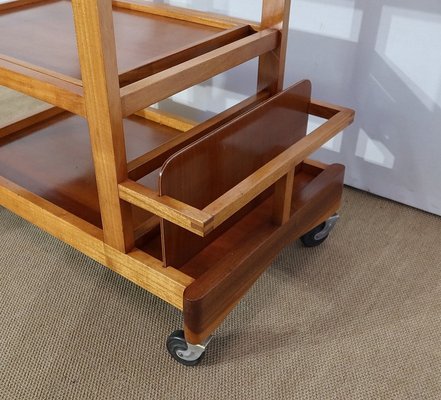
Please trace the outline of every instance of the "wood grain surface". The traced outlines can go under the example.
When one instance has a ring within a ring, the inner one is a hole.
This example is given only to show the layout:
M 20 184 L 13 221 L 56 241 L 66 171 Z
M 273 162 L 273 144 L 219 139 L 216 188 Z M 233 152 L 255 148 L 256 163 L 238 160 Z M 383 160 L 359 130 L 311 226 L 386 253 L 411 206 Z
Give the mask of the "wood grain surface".
M 267 101 L 191 145 L 169 159 L 161 171 L 160 184 L 160 194 L 169 196 L 197 208 L 202 209 L 211 203 L 266 163 L 306 135 L 309 102 L 311 91 L 310 82 L 304 81 L 286 92 Z M 166 221 L 162 222 L 164 257 L 166 264 L 178 268 L 227 229 L 234 221 L 230 220 L 214 232 L 202 239 Z

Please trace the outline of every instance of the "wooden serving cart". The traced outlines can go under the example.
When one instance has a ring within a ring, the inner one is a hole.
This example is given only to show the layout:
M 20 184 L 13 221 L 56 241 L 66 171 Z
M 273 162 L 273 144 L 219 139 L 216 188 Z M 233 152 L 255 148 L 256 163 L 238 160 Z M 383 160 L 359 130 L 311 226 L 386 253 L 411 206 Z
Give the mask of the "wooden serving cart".
M 335 221 L 342 194 L 344 167 L 336 164 L 330 166 L 308 160 L 309 155 L 351 123 L 354 115 L 352 110 L 312 100 L 310 82 L 303 81 L 282 92 L 290 4 L 290 0 L 263 0 L 262 21 L 258 24 L 223 16 L 137 0 L 16 0 L 0 4 L 0 84 L 49 103 L 44 109 L 0 127 L 0 204 L 184 312 L 184 330 L 175 332 L 168 337 L 167 348 L 175 359 L 186 365 L 198 364 L 213 332 L 285 245 L 300 237 L 308 247 L 324 241 Z M 258 82 L 255 95 L 200 124 L 151 108 L 156 102 L 259 56 Z M 306 135 L 309 114 L 325 118 L 326 122 L 310 134 Z

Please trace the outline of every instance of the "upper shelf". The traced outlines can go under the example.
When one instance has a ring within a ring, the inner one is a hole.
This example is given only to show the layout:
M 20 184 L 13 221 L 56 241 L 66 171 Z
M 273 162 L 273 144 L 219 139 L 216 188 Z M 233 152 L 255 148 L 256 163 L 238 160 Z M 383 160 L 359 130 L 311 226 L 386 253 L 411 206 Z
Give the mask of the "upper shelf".
M 155 3 L 136 0 L 113 0 L 113 13 L 116 47 L 116 54 L 124 115 L 127 116 L 158 101 L 276 48 L 279 38 L 277 30 L 269 29 L 263 30 L 249 22 Z M 40 99 L 76 114 L 86 116 L 78 53 L 76 44 L 73 11 L 71 2 L 66 0 L 12 0 L 0 6 L 0 84 Z M 164 91 L 151 91 L 153 85 L 159 85 Z M 156 97 L 145 96 L 146 89 L 150 93 L 156 93 Z M 185 78 L 180 75 L 184 71 L 188 72 Z
M 70 1 L 59 0 L 36 3 L 28 6 L 13 9 L 0 15 L 0 54 L 8 56 L 77 79 L 81 79 L 80 69 L 75 38 L 74 22 Z M 119 72 L 123 73 L 131 70 L 196 43 L 207 40 L 223 31 L 222 29 L 213 27 L 121 8 L 114 8 L 114 21 Z

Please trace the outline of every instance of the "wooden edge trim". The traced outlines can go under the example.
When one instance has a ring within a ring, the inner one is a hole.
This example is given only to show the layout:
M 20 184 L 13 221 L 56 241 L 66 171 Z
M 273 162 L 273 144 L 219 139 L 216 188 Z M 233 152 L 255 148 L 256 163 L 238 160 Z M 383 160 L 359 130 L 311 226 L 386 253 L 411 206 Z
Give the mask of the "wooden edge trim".
M 339 132 L 352 123 L 354 116 L 354 111 L 348 109 L 344 109 L 336 114 L 328 121 L 280 154 L 213 202 L 202 210 L 207 213 L 214 216 L 214 229 L 222 223 L 260 194 L 280 179 Z
M 153 213 L 164 219 L 169 221 L 200 236 L 204 236 L 213 230 L 212 226 L 213 217 L 207 213 L 167 196 L 161 196 L 156 192 L 133 181 L 129 180 L 119 184 L 119 191 L 121 199 L 140 208 Z
M 13 57 L 2 54 L 0 54 L 0 60 L 2 60 L 16 65 L 25 69 L 55 78 L 61 81 L 69 83 L 75 86 L 82 87 L 82 81 L 80 80 L 64 74 L 44 68 L 15 58 Z
M 329 119 L 341 112 L 348 109 L 344 107 L 318 100 L 312 99 L 309 105 L 308 113 L 311 115 L 316 116 L 320 118 Z
M 268 29 L 249 36 L 171 68 L 158 73 L 122 88 L 121 92 L 123 115 L 128 116 L 165 98 L 241 64 L 253 58 L 272 50 L 277 47 L 280 33 L 276 30 Z
M 48 0 L 10 0 L 0 4 L 0 13 L 17 8 L 22 7 L 29 5 L 31 5 L 37 3 L 41 3 L 48 2 Z
M 120 87 L 122 87 L 184 62 L 208 52 L 248 36 L 255 32 L 247 25 L 245 26 L 239 26 L 223 31 L 217 33 L 207 38 L 202 39 L 168 53 L 159 56 L 153 59 L 146 60 L 138 65 L 137 67 L 131 68 L 119 74 Z
M 197 125 L 197 122 L 183 117 L 179 116 L 157 109 L 151 108 L 152 107 L 141 110 L 135 113 L 135 115 L 154 122 L 177 130 L 182 132 L 186 132 L 193 128 Z
M 209 119 L 197 125 L 193 128 L 185 133 L 180 135 L 149 152 L 129 162 L 128 165 L 129 178 L 135 181 L 162 166 L 165 161 L 175 152 L 211 131 L 232 120 L 244 112 L 249 110 L 268 98 L 270 94 L 266 91 L 262 91 L 246 99 Z
M 85 254 L 96 261 L 102 264 L 181 310 L 183 306 L 183 294 L 185 289 L 195 280 L 172 267 L 165 268 L 161 261 L 136 248 L 127 254 L 122 253 L 115 249 L 103 243 L 103 234 L 102 230 L 38 196 L 0 176 L 0 205 L 5 207 L 11 211 Z
M 177 308 L 183 311 L 183 294 L 186 288 L 194 282 L 194 279 L 186 275 L 173 267 L 164 267 L 162 262 L 141 250 L 135 248 L 127 254 L 122 253 L 108 245 L 104 245 L 108 267 L 115 272 L 121 275 L 146 290 Z
M 48 75 L 45 73 L 30 69 L 26 66 L 20 65 L 0 57 L 0 84 L 9 88 L 23 93 L 69 111 L 75 114 L 83 116 L 86 114 L 82 88 L 72 83 L 53 76 Z
M 37 111 L 32 112 L 25 116 L 15 119 L 0 127 L 0 139 L 8 136 L 30 127 L 38 123 L 42 122 L 62 113 L 66 111 L 64 110 L 47 104 L 44 108 Z
M 166 17 L 223 29 L 227 29 L 241 25 L 250 25 L 256 30 L 260 29 L 260 25 L 254 21 L 250 21 L 246 20 L 222 15 L 214 13 L 198 11 L 164 4 L 155 4 L 137 0 L 114 0 L 112 5 L 119 8 L 148 13 L 154 15 Z

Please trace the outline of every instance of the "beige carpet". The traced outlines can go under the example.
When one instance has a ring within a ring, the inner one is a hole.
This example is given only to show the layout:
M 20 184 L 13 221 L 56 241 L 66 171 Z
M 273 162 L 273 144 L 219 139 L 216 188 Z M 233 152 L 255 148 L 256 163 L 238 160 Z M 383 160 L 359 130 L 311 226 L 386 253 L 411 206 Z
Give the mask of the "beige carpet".
M 306 249 L 295 242 L 285 249 L 218 331 L 202 364 L 195 368 L 186 368 L 173 361 L 164 348 L 167 335 L 182 325 L 179 312 L 76 251 L 51 237 L 0 207 L 0 399 L 278 399 L 441 399 L 441 218 L 346 188 L 340 222 L 330 238 L 320 248 Z
M 46 104 L 42 102 L 37 101 L 30 97 L 24 96 L 18 93 L 0 86 L 0 125 L 13 120 L 17 118 L 21 118 L 34 109 L 36 111 L 43 108 Z

